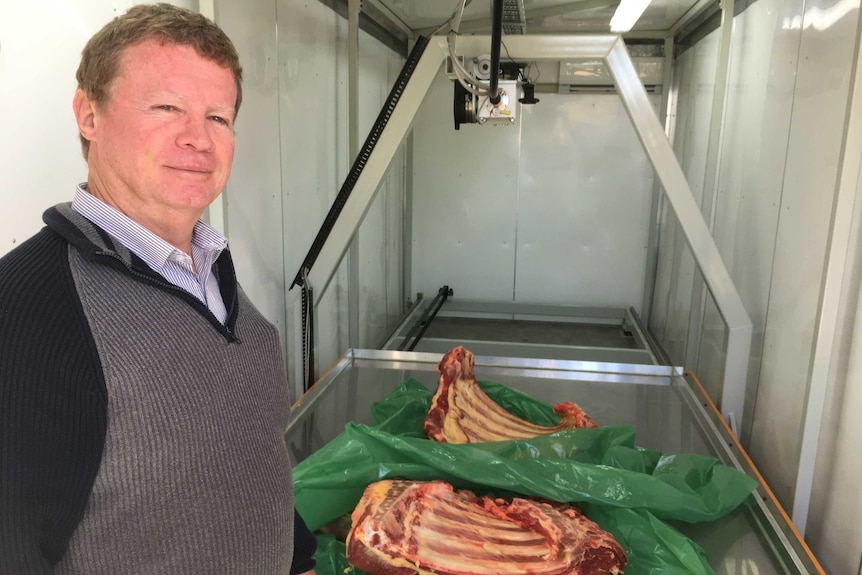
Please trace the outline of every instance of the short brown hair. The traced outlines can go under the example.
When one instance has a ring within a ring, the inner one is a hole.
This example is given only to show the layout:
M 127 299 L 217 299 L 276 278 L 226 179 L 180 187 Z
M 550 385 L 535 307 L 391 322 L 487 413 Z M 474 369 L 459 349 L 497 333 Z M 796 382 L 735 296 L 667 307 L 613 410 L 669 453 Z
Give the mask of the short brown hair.
M 108 101 L 110 84 L 117 75 L 120 57 L 126 48 L 151 39 L 157 39 L 165 43 L 192 46 L 200 56 L 231 70 L 235 79 L 237 91 L 235 111 L 239 111 L 242 98 L 242 70 L 235 47 L 225 33 L 213 22 L 200 14 L 166 3 L 136 5 L 104 26 L 88 42 L 84 48 L 76 75 L 78 86 L 95 103 L 102 104 Z M 81 136 L 83 155 L 86 160 L 90 142 Z

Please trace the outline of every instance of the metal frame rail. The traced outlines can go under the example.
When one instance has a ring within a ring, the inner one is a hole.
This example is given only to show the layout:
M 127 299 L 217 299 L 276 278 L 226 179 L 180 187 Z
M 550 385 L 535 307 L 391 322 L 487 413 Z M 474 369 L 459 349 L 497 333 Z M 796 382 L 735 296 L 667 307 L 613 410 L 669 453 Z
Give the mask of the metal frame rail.
M 720 396 L 716 399 L 723 415 L 732 425 L 736 433 L 741 428 L 753 326 L 717 248 L 677 159 L 640 80 L 621 35 L 535 36 L 523 35 L 507 39 L 508 53 L 512 59 L 541 60 L 600 59 L 606 63 L 634 128 L 665 192 L 665 196 L 676 215 L 707 286 L 727 327 L 724 373 Z M 434 37 L 428 43 L 401 95 L 354 185 L 318 254 L 317 263 L 308 273 L 308 280 L 320 294 L 325 291 L 359 226 L 398 147 L 408 132 L 419 107 L 448 53 L 446 38 Z M 466 36 L 459 39 L 459 50 L 466 57 L 477 56 L 487 51 L 491 41 L 489 36 Z
M 452 346 L 465 345 L 481 355 L 521 357 L 543 357 L 565 361 L 598 361 L 616 363 L 671 365 L 670 359 L 644 326 L 634 307 L 617 307 L 573 306 L 457 299 L 449 298 L 438 304 L 439 296 L 429 303 L 421 299 L 407 312 L 400 323 L 380 346 L 381 350 L 406 350 L 406 340 L 413 338 L 409 351 L 434 352 L 439 351 L 439 346 L 448 341 Z M 632 337 L 638 348 L 633 349 L 579 344 L 556 344 L 548 341 L 528 343 L 517 340 L 495 339 L 491 341 L 466 337 L 462 334 L 438 335 L 422 347 L 423 336 L 437 317 L 477 320 L 497 319 L 558 324 L 602 326 L 613 325 Z M 477 345 L 486 351 L 479 352 L 472 348 Z
M 447 299 L 455 292 L 448 286 L 444 286 L 439 289 L 437 294 L 422 316 L 413 326 L 404 338 L 398 348 L 399 351 L 413 351 Z

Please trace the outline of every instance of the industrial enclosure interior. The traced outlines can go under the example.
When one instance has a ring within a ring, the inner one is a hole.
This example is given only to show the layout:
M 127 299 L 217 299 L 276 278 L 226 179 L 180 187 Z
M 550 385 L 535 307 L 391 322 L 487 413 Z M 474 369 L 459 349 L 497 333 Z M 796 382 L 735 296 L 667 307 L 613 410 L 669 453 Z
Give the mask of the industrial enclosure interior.
M 752 503 L 751 517 L 734 516 L 726 525 L 732 534 L 693 533 L 720 574 L 827 573 L 862 575 L 862 504 L 855 491 L 862 468 L 862 347 L 862 229 L 862 89 L 860 0 L 653 0 L 631 31 L 613 35 L 608 28 L 617 0 L 509 0 L 501 61 L 520 69 L 508 115 L 454 126 L 452 60 L 445 34 L 435 33 L 451 14 L 454 0 L 193 0 L 173 2 L 210 16 L 229 34 L 239 51 L 245 75 L 232 179 L 206 217 L 229 238 L 242 288 L 281 334 L 294 399 L 318 381 L 295 407 L 293 448 L 300 459 L 408 376 L 434 386 L 436 358 L 456 344 L 471 348 L 484 372 L 551 402 L 563 399 L 570 383 L 603 422 L 632 423 L 642 439 L 663 449 L 709 453 L 751 474 L 755 468 L 772 491 Z M 73 197 L 74 185 L 87 178 L 70 106 L 80 48 L 94 31 L 135 1 L 73 0 L 0 4 L 0 107 L 4 116 L 0 256 L 40 229 L 42 210 Z M 471 0 L 464 11 L 455 54 L 470 68 L 491 52 L 490 0 Z M 308 439 L 309 419 L 322 412 L 338 414 L 326 421 L 315 416 L 314 438 Z M 380 120 L 400 81 L 399 99 Z M 304 302 L 302 283 L 314 289 L 313 300 Z M 535 90 L 535 104 L 524 96 L 523 83 Z

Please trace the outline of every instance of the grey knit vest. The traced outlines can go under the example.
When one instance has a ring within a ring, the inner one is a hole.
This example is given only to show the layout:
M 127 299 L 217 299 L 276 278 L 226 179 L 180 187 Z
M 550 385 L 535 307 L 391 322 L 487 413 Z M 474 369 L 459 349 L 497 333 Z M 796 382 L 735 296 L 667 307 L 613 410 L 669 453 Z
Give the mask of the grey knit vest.
M 277 331 L 257 311 L 241 291 L 235 332 L 240 342 L 228 342 L 199 311 L 177 296 L 101 264 L 87 260 L 71 247 L 69 264 L 102 361 L 108 394 L 108 429 L 101 465 L 83 518 L 56 573 L 61 575 L 190 574 L 272 575 L 288 573 L 293 555 L 291 466 L 283 436 L 290 408 Z

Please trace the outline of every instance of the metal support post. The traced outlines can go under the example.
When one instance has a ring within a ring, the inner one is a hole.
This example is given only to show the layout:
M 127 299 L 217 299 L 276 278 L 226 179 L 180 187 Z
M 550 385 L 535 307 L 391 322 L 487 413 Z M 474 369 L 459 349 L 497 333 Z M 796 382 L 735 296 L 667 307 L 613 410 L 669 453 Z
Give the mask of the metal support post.
M 728 328 L 728 346 L 722 395 L 719 399 L 723 416 L 741 426 L 746 384 L 752 325 L 688 184 L 661 126 L 652 109 L 646 94 L 623 43 L 620 39 L 611 48 L 607 56 L 609 67 L 635 129 L 662 183 L 666 197 L 674 211 L 694 257 L 715 300 L 720 313 Z
M 701 204 L 701 210 L 710 230 L 714 230 L 715 207 L 717 200 L 717 190 L 720 173 L 721 147 L 727 99 L 727 88 L 730 66 L 730 51 L 731 47 L 734 7 L 732 0 L 722 0 L 722 10 L 719 52 L 717 62 L 705 166 L 705 171 Z M 700 274 L 694 274 L 692 291 L 686 352 L 686 367 L 693 370 L 697 367 L 706 299 L 703 279 Z M 734 429 L 734 433 L 739 433 L 739 429 Z
M 655 286 L 660 234 L 659 226 L 660 222 L 662 191 L 660 180 L 655 178 L 652 191 L 648 228 L 648 241 L 642 305 L 640 315 L 644 324 L 649 325 L 652 308 Z M 672 143 L 672 135 L 668 114 L 672 90 L 674 58 L 674 40 L 672 36 L 667 36 L 664 42 L 664 55 L 662 89 L 662 97 L 659 116 L 659 120 L 663 123 L 668 140 Z
M 356 157 L 359 148 L 358 139 L 358 64 L 359 16 L 361 8 L 361 0 L 348 0 L 348 126 L 349 162 L 352 163 Z M 348 282 L 348 339 L 350 348 L 360 348 L 359 337 L 359 295 L 360 291 L 359 266 L 360 251 L 358 232 L 353 237 L 349 247 L 348 262 L 349 267 Z

